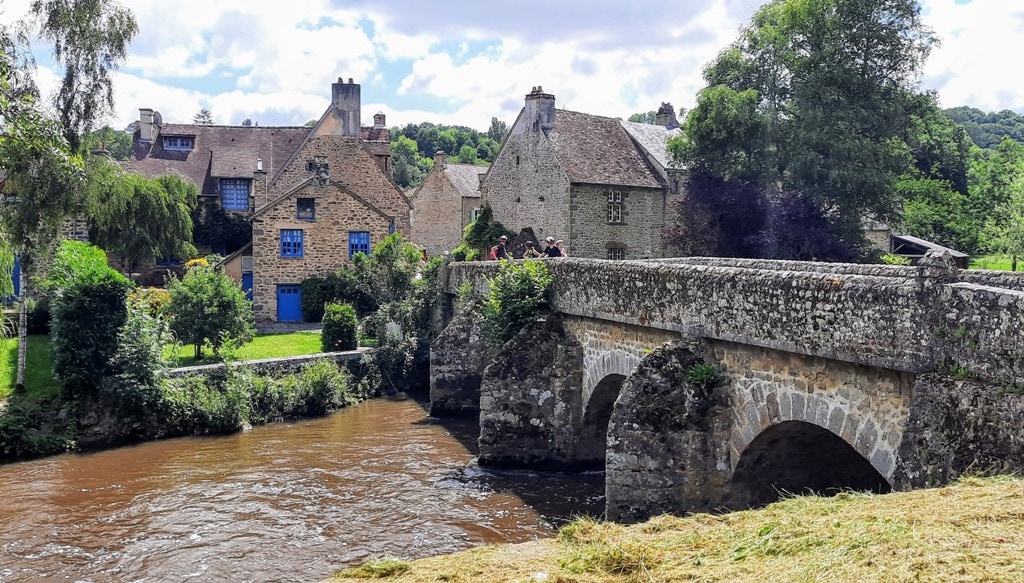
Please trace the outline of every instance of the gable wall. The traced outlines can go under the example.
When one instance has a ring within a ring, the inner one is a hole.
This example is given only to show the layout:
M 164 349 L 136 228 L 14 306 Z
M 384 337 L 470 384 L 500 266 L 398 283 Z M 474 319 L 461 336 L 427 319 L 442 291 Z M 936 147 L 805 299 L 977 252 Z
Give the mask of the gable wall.
M 510 229 L 517 232 L 529 226 L 541 240 L 548 235 L 569 241 L 569 181 L 558 164 L 551 144 L 542 133 L 515 131 L 514 127 L 502 149 L 487 174 L 481 189 L 485 203 L 492 207 L 495 219 Z M 517 155 L 521 163 L 516 165 Z M 523 123 L 521 117 L 517 124 Z
M 569 253 L 571 257 L 607 258 L 607 243 L 614 242 L 625 244 L 625 259 L 643 259 L 663 256 L 660 236 L 664 226 L 666 211 L 665 194 L 663 190 L 630 187 L 574 184 L 571 193 L 573 225 Z M 623 193 L 623 223 L 607 223 L 607 200 L 609 191 L 618 191 Z
M 310 138 L 293 160 L 275 180 L 270 196 L 271 200 L 278 194 L 285 192 L 309 177 L 307 162 L 319 155 L 325 156 L 330 168 L 331 181 L 345 188 L 374 206 L 385 214 L 396 218 L 396 229 L 406 237 L 410 236 L 409 214 L 410 208 L 408 202 L 397 187 L 357 137 L 316 135 Z
M 414 218 L 412 230 L 412 241 L 424 247 L 431 257 L 453 249 L 461 243 L 462 229 L 464 224 L 462 198 L 460 194 L 447 177 L 441 167 L 435 166 L 418 190 L 414 199 Z
M 276 291 L 279 284 L 299 284 L 305 279 L 335 272 L 350 261 L 348 257 L 348 231 L 369 231 L 371 248 L 388 235 L 389 221 L 333 185 L 323 187 L 308 185 L 274 205 L 253 219 L 253 284 L 254 310 L 257 321 L 275 321 L 277 312 Z M 288 258 L 280 256 L 280 233 L 281 229 L 303 229 L 303 254 L 302 258 Z M 315 221 L 296 219 L 296 198 L 314 198 L 316 202 Z

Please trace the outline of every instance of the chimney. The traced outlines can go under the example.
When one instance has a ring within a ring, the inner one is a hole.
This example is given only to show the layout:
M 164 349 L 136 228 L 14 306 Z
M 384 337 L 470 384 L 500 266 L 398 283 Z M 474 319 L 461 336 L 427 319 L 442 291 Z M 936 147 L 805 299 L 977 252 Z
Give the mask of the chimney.
M 386 124 L 385 117 L 385 113 L 379 112 L 374 115 L 374 129 L 383 129 Z
M 447 156 L 445 152 L 441 150 L 436 150 L 434 157 L 434 168 L 444 168 L 446 165 L 446 160 Z
M 531 92 L 525 96 L 525 107 L 524 118 L 533 132 L 538 132 L 542 130 L 548 130 L 554 127 L 555 101 L 555 96 L 544 92 L 541 86 L 537 86 L 532 88 Z
M 154 110 L 149 108 L 140 108 L 139 113 L 140 111 L 139 125 L 140 141 L 147 142 L 152 142 L 154 137 Z
M 360 85 L 356 84 L 349 78 L 347 84 L 340 76 L 337 82 L 332 84 L 332 102 L 340 121 L 339 135 L 359 137 L 361 133 L 360 108 L 361 108 Z
M 257 204 L 260 197 L 265 201 L 262 206 L 268 204 L 267 176 L 267 172 L 263 167 L 263 160 L 257 157 L 256 168 L 253 173 L 253 179 L 251 193 L 250 208 L 257 208 Z
M 671 104 L 666 102 L 663 102 L 656 114 L 655 123 L 657 125 L 666 127 L 666 129 L 674 129 L 679 127 L 675 112 Z

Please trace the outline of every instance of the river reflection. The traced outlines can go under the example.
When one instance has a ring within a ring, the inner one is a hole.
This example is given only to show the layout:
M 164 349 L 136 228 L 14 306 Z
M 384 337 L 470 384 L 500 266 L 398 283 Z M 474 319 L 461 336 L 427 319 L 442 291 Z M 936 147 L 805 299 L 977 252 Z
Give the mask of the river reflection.
M 427 418 L 422 404 L 412 399 L 379 399 L 343 410 L 327 418 L 267 426 L 225 437 L 174 439 L 82 455 L 66 455 L 0 467 L 0 581 L 319 581 L 335 569 L 385 555 L 412 558 L 448 553 L 486 543 L 519 542 L 553 534 L 555 528 L 571 515 L 600 513 L 603 507 L 603 476 L 481 470 L 473 463 L 475 436 L 473 423 L 440 423 Z

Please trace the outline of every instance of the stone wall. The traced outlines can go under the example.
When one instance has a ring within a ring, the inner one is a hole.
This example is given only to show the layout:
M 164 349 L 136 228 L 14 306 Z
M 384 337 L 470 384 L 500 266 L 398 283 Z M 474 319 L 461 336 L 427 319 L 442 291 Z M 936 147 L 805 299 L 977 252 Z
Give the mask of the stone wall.
M 572 187 L 570 197 L 571 204 L 572 230 L 567 241 L 571 243 L 569 256 L 607 259 L 609 245 L 624 248 L 624 259 L 644 259 L 663 256 L 661 237 L 667 210 L 665 189 L 633 188 L 577 184 Z M 622 223 L 609 223 L 607 214 L 608 196 L 613 190 L 622 194 Z M 556 238 L 566 238 L 556 234 Z
M 307 278 L 328 275 L 349 263 L 349 231 L 369 231 L 371 248 L 389 234 L 390 221 L 359 200 L 345 193 L 336 185 L 318 186 L 310 184 L 281 200 L 254 217 L 252 221 L 253 243 L 253 308 L 257 321 L 275 321 L 277 317 L 277 300 L 276 291 L 278 285 L 297 285 Z M 282 229 L 299 229 L 303 231 L 303 257 L 281 257 L 280 234 Z M 314 220 L 301 220 L 296 217 L 296 198 L 313 198 L 316 206 Z
M 566 240 L 572 252 L 570 236 L 569 185 L 568 178 L 558 163 L 551 145 L 542 132 L 509 133 L 501 150 L 488 171 L 481 185 L 481 191 L 484 204 L 491 206 L 494 217 L 515 233 L 530 227 L 541 240 L 548 235 Z
M 733 261 L 735 266 L 668 261 L 616 262 L 571 258 L 547 262 L 555 278 L 553 299 L 556 309 L 564 314 L 628 324 L 908 372 L 924 372 L 960 366 L 983 378 L 1024 386 L 1020 361 L 1024 352 L 1024 334 L 1020 334 L 1024 296 L 1020 292 L 959 282 L 960 277 L 977 277 L 971 272 L 962 272 L 950 266 L 922 265 L 911 267 Z M 464 281 L 481 279 L 493 266 L 453 263 L 446 283 L 451 293 Z
M 966 473 L 1019 473 L 1024 470 L 1024 394 L 1020 390 L 937 374 L 928 374 L 919 376 L 913 388 L 912 400 L 892 484 L 900 490 L 945 484 Z
M 414 207 L 414 217 L 411 241 L 425 248 L 429 256 L 434 256 L 453 249 L 461 243 L 463 224 L 463 207 L 462 196 L 445 174 L 443 158 L 439 165 L 435 156 L 435 167 L 416 191 L 413 201 Z
M 430 345 L 430 414 L 437 417 L 454 416 L 466 416 L 477 417 L 480 410 L 480 389 L 484 371 L 501 349 L 487 342 L 483 334 L 479 310 L 471 306 L 456 312 L 451 321 Z

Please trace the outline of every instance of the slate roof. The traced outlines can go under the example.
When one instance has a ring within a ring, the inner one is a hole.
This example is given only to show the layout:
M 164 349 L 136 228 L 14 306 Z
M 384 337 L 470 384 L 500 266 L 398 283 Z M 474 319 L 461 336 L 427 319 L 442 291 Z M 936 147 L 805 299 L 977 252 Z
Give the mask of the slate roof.
M 667 149 L 667 141 L 671 138 L 682 134 L 681 130 L 677 127 L 670 130 L 663 126 L 625 121 L 619 122 L 631 137 L 666 169 L 684 170 L 685 166 L 673 160 Z
M 663 187 L 618 119 L 564 110 L 556 108 L 554 126 L 548 135 L 560 163 L 572 182 L 657 188 Z
M 479 176 L 487 171 L 487 166 L 467 164 L 449 164 L 445 167 L 444 171 L 449 180 L 462 197 L 469 198 L 477 198 L 481 197 Z
M 123 164 L 126 169 L 134 170 L 151 177 L 167 174 L 176 174 L 200 186 L 200 194 L 217 195 L 218 178 L 252 178 L 258 159 L 262 160 L 264 170 L 272 176 L 287 162 L 312 129 L 308 127 L 232 126 L 186 124 L 161 124 L 156 139 L 151 143 L 139 142 L 137 128 L 133 140 L 133 152 L 131 158 Z M 194 140 L 192 151 L 164 150 L 162 138 L 168 136 L 192 136 Z

